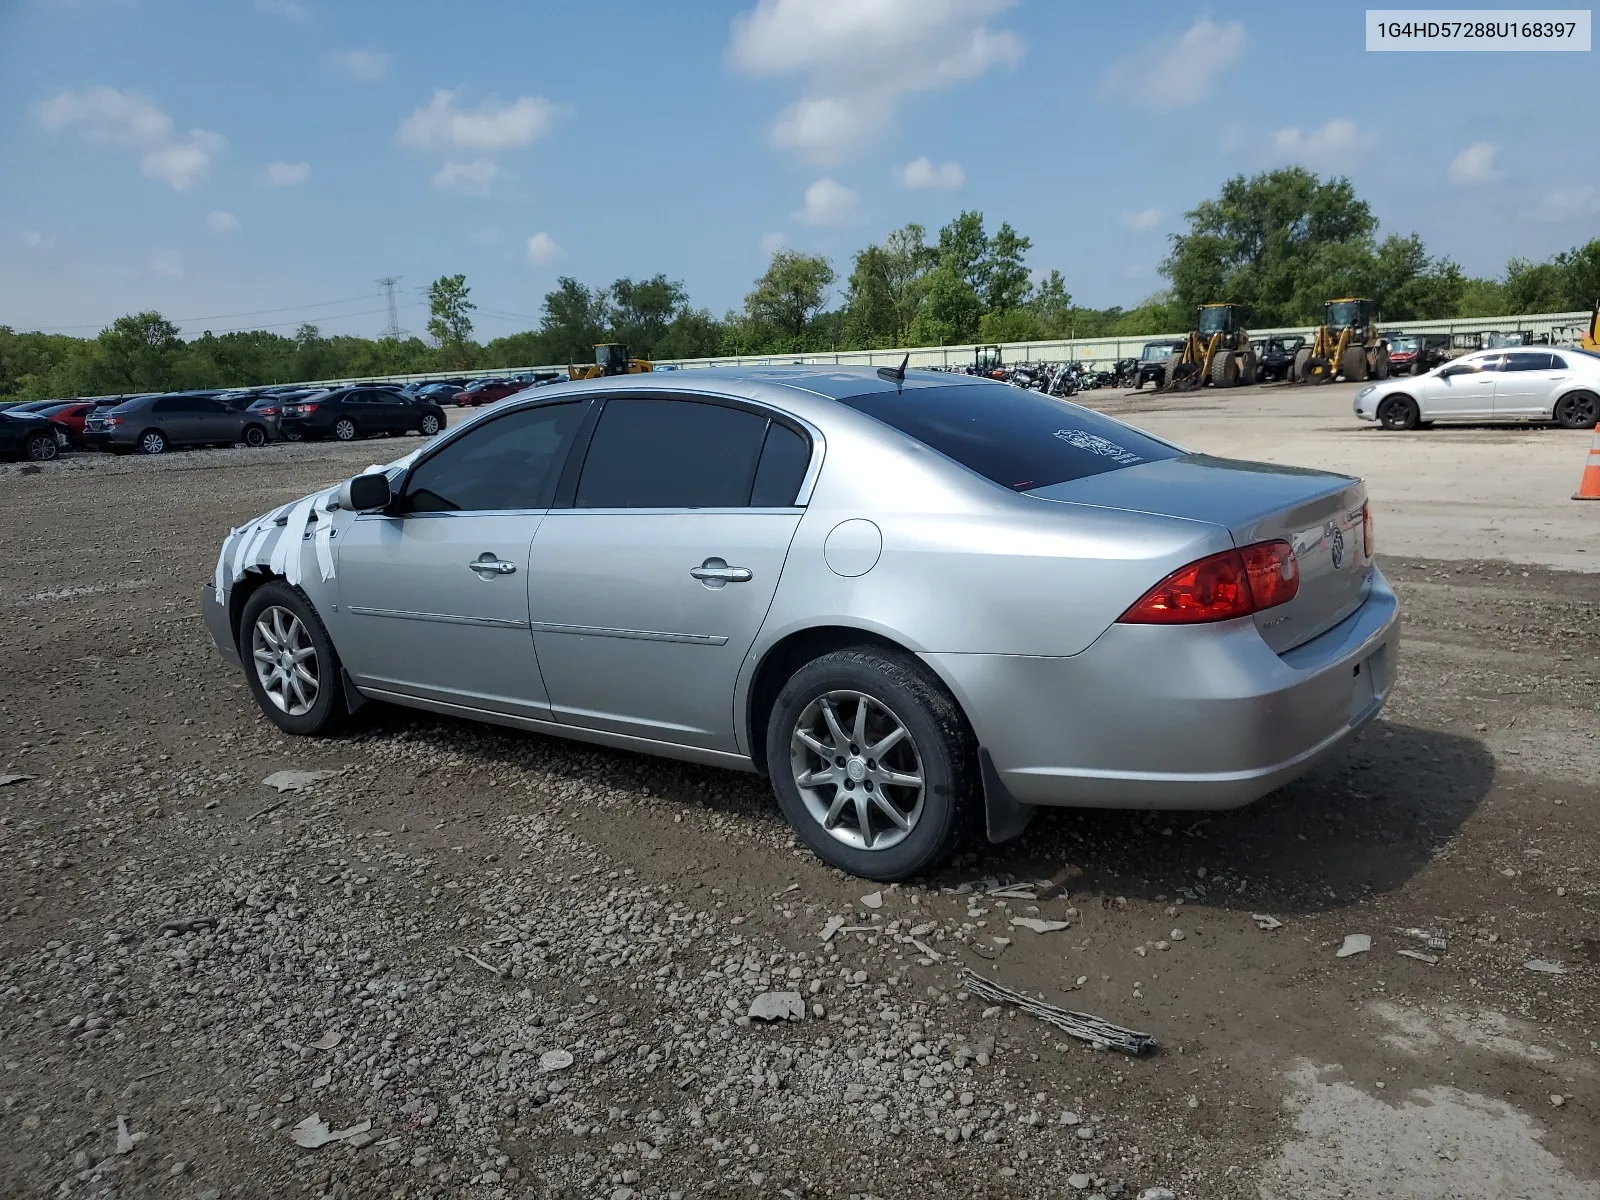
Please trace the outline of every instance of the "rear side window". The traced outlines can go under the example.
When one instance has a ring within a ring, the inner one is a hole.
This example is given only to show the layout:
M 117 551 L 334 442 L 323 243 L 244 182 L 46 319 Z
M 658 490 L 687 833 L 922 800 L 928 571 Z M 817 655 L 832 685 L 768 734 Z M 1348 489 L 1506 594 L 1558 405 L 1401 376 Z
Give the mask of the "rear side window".
M 520 410 L 485 422 L 449 442 L 444 448 L 418 465 L 406 483 L 402 509 L 408 512 L 459 511 L 497 511 L 547 508 L 551 502 L 559 473 L 587 406 L 576 402 Z
M 726 508 L 747 506 L 767 432 L 768 418 L 748 411 L 702 402 L 628 397 L 608 400 L 599 420 L 585 460 L 574 503 L 576 508 Z
M 806 439 L 790 428 L 775 421 L 769 424 L 750 499 L 750 506 L 759 508 L 788 507 L 794 504 L 810 462 L 810 447 Z
M 1541 371 L 1552 369 L 1552 355 L 1547 352 L 1512 352 L 1507 355 L 1504 371 L 1511 372 Z
M 842 403 L 879 420 L 997 484 L 1014 491 L 1025 491 L 1145 463 L 1178 457 L 1181 452 L 1138 431 L 1095 412 L 1049 398 L 1040 393 L 1002 384 L 977 384 L 873 392 L 843 399 Z

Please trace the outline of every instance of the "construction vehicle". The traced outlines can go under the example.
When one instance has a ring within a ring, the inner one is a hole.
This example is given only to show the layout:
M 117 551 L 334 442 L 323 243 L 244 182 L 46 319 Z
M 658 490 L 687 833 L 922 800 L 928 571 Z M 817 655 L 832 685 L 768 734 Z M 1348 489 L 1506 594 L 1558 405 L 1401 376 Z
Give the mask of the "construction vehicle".
M 1325 323 L 1315 331 L 1312 344 L 1297 352 L 1295 378 L 1303 382 L 1329 382 L 1341 374 L 1348 381 L 1382 380 L 1389 374 L 1388 352 L 1378 327 L 1378 306 L 1375 300 L 1356 298 L 1343 298 L 1325 302 Z
M 974 347 L 974 365 L 971 373 L 977 376 L 1000 379 L 1004 374 L 1001 345 L 985 345 Z
M 1209 384 L 1219 387 L 1256 383 L 1258 364 L 1257 354 L 1245 325 L 1245 306 L 1231 303 L 1216 303 L 1201 306 L 1198 311 L 1197 328 L 1189 333 L 1180 350 L 1175 350 L 1165 367 L 1165 386 L 1170 389 L 1191 390 Z
M 654 364 L 647 360 L 629 358 L 627 345 L 620 343 L 595 344 L 595 363 L 582 366 L 569 365 L 568 372 L 570 380 L 586 380 L 619 375 L 654 371 Z

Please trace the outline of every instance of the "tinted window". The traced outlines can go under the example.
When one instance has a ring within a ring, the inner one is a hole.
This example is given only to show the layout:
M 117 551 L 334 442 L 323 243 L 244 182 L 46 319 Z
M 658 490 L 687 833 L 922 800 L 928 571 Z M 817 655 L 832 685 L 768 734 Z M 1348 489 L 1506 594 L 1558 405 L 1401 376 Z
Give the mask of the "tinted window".
M 1508 372 L 1531 371 L 1551 370 L 1552 357 L 1549 353 L 1533 352 L 1512 352 L 1507 355 L 1504 370 Z
M 770 421 L 749 502 L 754 507 L 787 507 L 793 505 L 809 465 L 810 447 L 806 439 L 789 427 Z
M 185 397 L 165 397 L 155 400 L 151 405 L 151 411 L 160 414 L 171 414 L 189 411 Z
M 403 510 L 413 512 L 535 509 L 548 507 L 567 450 L 587 407 L 577 402 L 517 411 L 484 423 L 457 438 L 417 467 L 406 483 Z
M 712 404 L 686 401 L 625 398 L 608 400 L 587 453 L 574 504 L 581 508 L 724 508 L 746 506 L 766 432 L 768 419 L 750 412 Z
M 1000 384 L 985 386 L 980 384 L 879 391 L 842 399 L 843 403 L 885 423 L 1001 486 L 1021 492 L 1146 462 L 1177 458 L 1181 452 L 1100 414 L 1047 397 L 1037 392 Z
M 1570 364 L 1563 358 L 1559 355 L 1551 354 L 1551 368 L 1555 370 L 1565 370 L 1570 369 Z
M 196 397 L 189 401 L 189 411 L 196 414 L 213 415 L 221 415 L 234 411 L 230 405 L 221 400 L 212 398 Z

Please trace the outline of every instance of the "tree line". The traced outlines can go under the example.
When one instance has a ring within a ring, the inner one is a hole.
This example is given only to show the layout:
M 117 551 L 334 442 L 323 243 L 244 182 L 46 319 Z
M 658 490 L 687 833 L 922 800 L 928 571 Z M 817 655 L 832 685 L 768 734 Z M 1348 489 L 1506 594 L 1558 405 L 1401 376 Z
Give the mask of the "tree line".
M 288 336 L 257 330 L 183 339 L 177 326 L 155 311 L 121 316 L 93 339 L 0 329 L 0 394 L 37 398 L 588 362 L 596 342 L 624 342 L 635 356 L 661 359 L 1170 333 L 1191 327 L 1197 306 L 1219 300 L 1245 304 L 1256 328 L 1316 324 L 1326 299 L 1354 295 L 1377 299 L 1386 322 L 1588 309 L 1600 295 L 1600 238 L 1538 262 L 1514 257 L 1498 279 L 1468 277 L 1450 258 L 1431 256 L 1417 234 L 1380 236 L 1378 219 L 1345 177 L 1323 180 L 1302 168 L 1291 168 L 1228 180 L 1217 195 L 1191 210 L 1160 268 L 1169 285 L 1132 308 L 1095 309 L 1075 304 L 1059 268 L 1037 273 L 1027 264 L 1032 241 L 1005 222 L 991 232 L 979 211 L 963 211 L 933 235 L 913 222 L 855 253 L 843 278 L 825 256 L 780 249 L 739 307 L 720 316 L 691 304 L 685 285 L 662 274 L 592 287 L 565 275 L 543 298 L 538 328 L 484 341 L 475 340 L 471 290 L 463 275 L 443 276 L 428 288 L 427 339 L 327 336 L 310 323 Z

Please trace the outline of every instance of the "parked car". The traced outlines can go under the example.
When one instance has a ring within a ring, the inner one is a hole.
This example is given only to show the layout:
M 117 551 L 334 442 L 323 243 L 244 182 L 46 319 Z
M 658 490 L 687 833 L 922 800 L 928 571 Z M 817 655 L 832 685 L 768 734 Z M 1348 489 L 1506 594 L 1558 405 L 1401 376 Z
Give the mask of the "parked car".
M 55 398 L 20 402 L 12 406 L 7 410 L 15 413 L 38 412 L 65 402 L 65 398 Z
M 313 440 L 331 437 L 344 442 L 379 434 L 419 433 L 430 437 L 445 428 L 446 420 L 443 411 L 436 403 L 404 396 L 396 390 L 382 387 L 349 387 L 303 398 L 284 405 L 279 427 L 284 436 Z
M 1410 334 L 1397 332 L 1384 334 L 1389 350 L 1389 372 L 1391 376 L 1408 374 L 1417 375 L 1423 374 L 1443 362 L 1450 347 L 1450 334 L 1432 333 Z
M 86 419 L 85 438 L 88 445 L 121 453 L 160 454 L 178 446 L 232 445 L 240 442 L 253 447 L 263 446 L 271 437 L 266 423 L 243 408 L 231 406 L 216 393 L 191 392 L 158 394 L 134 398 L 111 407 L 99 406 Z
M 1293 335 L 1258 339 L 1253 343 L 1257 354 L 1257 377 L 1261 382 L 1283 381 L 1292 377 L 1296 354 L 1307 344 L 1304 336 Z
M 79 399 L 57 403 L 49 407 L 38 410 L 38 414 L 51 421 L 66 431 L 69 445 L 78 448 L 83 448 L 85 444 L 84 439 L 85 425 L 88 415 L 96 406 L 96 401 Z
M 24 459 L 35 462 L 54 460 L 67 444 L 66 432 L 38 413 L 0 409 L 0 457 Z
M 478 380 L 454 396 L 454 404 L 463 407 L 474 407 L 489 404 L 528 389 L 531 385 L 515 379 Z
M 1173 354 L 1186 345 L 1183 338 L 1147 342 L 1143 347 L 1134 384 L 1135 391 L 1141 389 L 1146 382 L 1152 382 L 1159 388 L 1166 380 L 1166 364 Z
M 1564 347 L 1559 351 L 1540 349 L 1478 351 L 1443 364 L 1424 374 L 1362 387 L 1355 397 L 1355 415 L 1391 430 L 1409 430 L 1433 421 L 1552 421 L 1568 429 L 1593 429 L 1600 421 L 1600 355 Z
M 1033 391 L 938 371 L 762 366 L 671 373 L 555 385 L 476 414 L 388 468 L 292 503 L 228 535 L 201 598 L 206 624 L 222 655 L 243 668 L 252 697 L 279 730 L 308 735 L 332 729 L 351 706 L 378 699 L 638 751 L 769 774 L 783 814 L 826 862 L 871 879 L 902 879 L 938 864 L 979 811 L 995 841 L 1017 833 L 1036 806 L 1230 809 L 1298 778 L 1380 711 L 1398 655 L 1396 598 L 1374 563 L 1365 485 L 1349 476 L 1190 454 L 1102 414 Z

